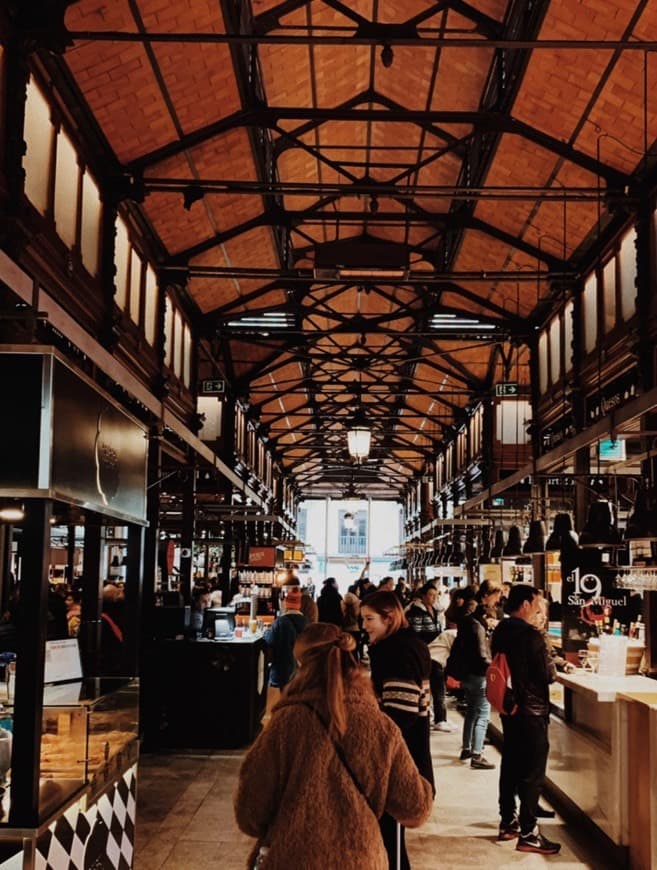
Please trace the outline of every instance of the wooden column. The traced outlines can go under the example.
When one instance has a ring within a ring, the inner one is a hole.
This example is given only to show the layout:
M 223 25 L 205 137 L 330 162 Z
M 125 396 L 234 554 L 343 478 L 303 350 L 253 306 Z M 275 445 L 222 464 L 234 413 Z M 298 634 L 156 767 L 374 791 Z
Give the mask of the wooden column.
M 17 653 L 12 762 L 12 769 L 26 771 L 26 776 L 12 778 L 9 825 L 38 828 L 41 733 L 42 726 L 45 651 L 48 611 L 48 571 L 52 506 L 51 501 L 31 499 L 25 503 L 25 517 L 21 546 L 22 559 L 21 574 L 21 593 L 18 607 L 19 641 Z

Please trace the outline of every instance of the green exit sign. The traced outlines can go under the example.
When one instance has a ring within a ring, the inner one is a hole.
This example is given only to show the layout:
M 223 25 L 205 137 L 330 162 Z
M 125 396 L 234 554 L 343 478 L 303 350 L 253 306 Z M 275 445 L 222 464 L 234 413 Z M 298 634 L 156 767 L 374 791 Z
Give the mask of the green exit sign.
M 225 381 L 221 379 L 206 379 L 201 381 L 201 394 L 206 395 L 215 395 L 224 393 L 225 389 Z
M 502 397 L 517 396 L 519 393 L 519 388 L 517 383 L 500 383 L 495 385 L 495 395 L 498 397 Z

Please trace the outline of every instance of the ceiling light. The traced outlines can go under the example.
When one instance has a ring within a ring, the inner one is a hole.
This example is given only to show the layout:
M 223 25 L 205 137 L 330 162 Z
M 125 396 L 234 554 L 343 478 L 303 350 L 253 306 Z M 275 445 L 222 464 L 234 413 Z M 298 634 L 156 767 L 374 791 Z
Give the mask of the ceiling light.
M 360 462 L 369 456 L 371 441 L 371 429 L 366 417 L 362 409 L 358 409 L 355 414 L 347 431 L 347 440 L 348 450 L 351 457 L 358 462 Z
M 19 505 L 6 505 L 0 509 L 0 521 L 11 523 L 23 521 L 25 514 L 23 507 Z
M 271 330 L 290 328 L 295 327 L 295 319 L 293 314 L 288 312 L 271 311 L 255 314 L 245 314 L 229 321 L 225 324 L 227 327 L 243 329 L 251 331 L 264 329 Z

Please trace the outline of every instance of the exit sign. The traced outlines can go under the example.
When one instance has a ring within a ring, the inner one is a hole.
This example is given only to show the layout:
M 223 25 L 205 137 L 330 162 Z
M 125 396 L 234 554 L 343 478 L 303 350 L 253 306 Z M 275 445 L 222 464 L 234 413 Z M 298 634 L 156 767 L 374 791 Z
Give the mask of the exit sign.
M 519 393 L 518 383 L 500 383 L 495 385 L 495 396 L 500 397 L 517 396 Z
M 225 392 L 225 381 L 221 379 L 207 379 L 201 381 L 201 388 L 200 392 L 205 395 L 222 394 Z

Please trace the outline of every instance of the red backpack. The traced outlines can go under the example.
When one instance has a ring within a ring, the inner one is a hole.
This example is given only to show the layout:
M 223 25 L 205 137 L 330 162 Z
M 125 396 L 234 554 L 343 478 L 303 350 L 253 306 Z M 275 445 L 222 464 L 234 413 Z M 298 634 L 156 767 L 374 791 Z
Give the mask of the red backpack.
M 514 715 L 518 709 L 514 696 L 510 669 L 505 652 L 498 652 L 494 656 L 486 672 L 486 695 L 491 707 L 500 714 L 507 715 Z

